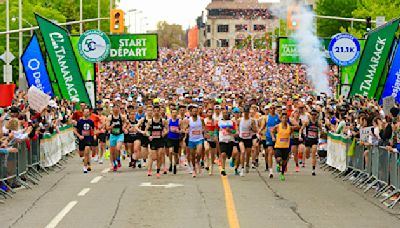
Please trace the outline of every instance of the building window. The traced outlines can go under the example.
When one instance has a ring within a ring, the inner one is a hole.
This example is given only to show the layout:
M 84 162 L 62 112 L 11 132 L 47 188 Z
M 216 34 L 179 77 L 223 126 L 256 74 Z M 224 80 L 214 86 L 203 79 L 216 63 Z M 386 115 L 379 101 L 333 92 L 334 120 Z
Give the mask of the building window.
M 229 25 L 218 25 L 217 30 L 217 32 L 221 32 L 219 33 L 225 32 L 229 32 Z
M 207 25 L 207 33 L 210 33 L 211 31 L 211 25 Z
M 236 46 L 241 44 L 243 40 L 244 39 L 235 39 L 235 44 Z
M 254 26 L 253 24 L 253 30 L 256 31 L 265 31 L 266 27 L 265 25 L 259 25 L 255 24 Z
M 206 40 L 204 46 L 206 47 L 210 47 L 211 46 L 211 42 L 208 38 L 208 40 Z
M 245 24 L 237 24 L 239 25 L 235 25 L 236 32 L 247 31 L 248 30 L 248 26 Z
M 221 39 L 219 40 L 220 46 L 221 47 L 229 47 L 229 40 L 227 39 Z

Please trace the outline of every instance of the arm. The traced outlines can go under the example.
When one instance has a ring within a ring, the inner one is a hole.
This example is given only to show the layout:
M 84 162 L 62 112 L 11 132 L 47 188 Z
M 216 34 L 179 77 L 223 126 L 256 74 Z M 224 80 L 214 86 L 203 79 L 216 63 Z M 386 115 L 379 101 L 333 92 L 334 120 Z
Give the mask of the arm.
M 168 134 L 169 122 L 167 120 L 163 120 L 163 124 L 164 126 L 162 134 L 163 138 L 164 137 Z
M 148 120 L 145 130 L 145 132 L 143 134 L 146 136 L 150 137 L 149 139 L 151 140 L 151 135 L 149 134 L 149 130 L 152 123 L 152 120 Z
M 74 134 L 81 140 L 85 139 L 84 138 L 83 136 L 79 134 L 77 127 L 78 127 L 78 123 L 77 125 L 74 129 Z
M 275 138 L 275 134 L 277 131 L 277 126 L 274 127 L 270 129 L 270 133 L 272 138 L 272 142 L 273 141 L 277 140 Z
M 266 123 L 265 117 L 263 117 L 261 121 L 260 128 L 258 130 L 258 134 L 262 134 L 260 133 L 265 129 Z

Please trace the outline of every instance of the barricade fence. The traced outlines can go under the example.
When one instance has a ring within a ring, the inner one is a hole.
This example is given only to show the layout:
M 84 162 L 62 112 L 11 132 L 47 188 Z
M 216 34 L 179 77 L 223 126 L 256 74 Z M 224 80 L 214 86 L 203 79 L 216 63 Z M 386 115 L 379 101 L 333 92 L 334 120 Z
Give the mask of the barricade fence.
M 76 150 L 75 136 L 73 132 L 73 126 L 71 125 L 59 128 L 59 131 L 52 134 L 44 134 L 42 138 L 36 137 L 33 139 L 21 140 L 17 140 L 13 146 L 19 150 L 15 153 L 10 152 L 0 153 L 0 196 L 6 197 L 12 197 L 13 188 L 22 185 L 27 188 L 31 188 L 29 182 L 36 185 L 42 176 L 43 172 L 48 173 L 48 171 L 54 167 L 59 167 L 61 166 L 60 162 L 66 159 L 68 155 Z
M 373 197 L 380 198 L 380 202 L 392 209 L 400 200 L 400 153 L 391 153 L 384 147 L 374 146 L 368 145 L 366 146 L 354 141 L 347 137 L 329 132 L 328 137 L 327 156 L 325 168 L 333 171 L 333 173 L 337 173 L 336 177 L 343 178 L 343 181 L 347 181 L 359 188 L 364 190 L 364 194 L 374 189 Z

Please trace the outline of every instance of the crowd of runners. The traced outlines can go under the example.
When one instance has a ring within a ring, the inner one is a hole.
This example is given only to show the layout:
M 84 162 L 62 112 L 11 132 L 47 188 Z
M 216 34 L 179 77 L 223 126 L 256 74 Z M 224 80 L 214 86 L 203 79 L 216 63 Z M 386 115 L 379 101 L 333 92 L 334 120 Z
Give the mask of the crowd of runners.
M 12 107 L 3 110 L 0 120 L 2 124 L 0 152 L 15 152 L 11 145 L 16 136 L 40 137 L 44 134 L 51 133 L 68 124 L 75 124 L 75 134 L 79 142 L 79 152 L 83 159 L 83 173 L 90 172 L 96 163 L 110 162 L 111 170 L 116 171 L 122 167 L 121 159 L 127 158 L 131 168 L 146 170 L 148 176 L 157 176 L 185 172 L 195 177 L 203 173 L 244 176 L 254 169 L 262 167 L 272 179 L 277 173 L 282 181 L 288 169 L 297 172 L 307 165 L 312 167 L 311 175 L 316 175 L 317 158 L 326 155 L 327 134 L 330 130 L 359 140 L 361 128 L 371 126 L 375 128 L 368 140 L 360 143 L 367 145 L 387 145 L 389 151 L 400 151 L 398 140 L 399 135 L 398 107 L 391 108 L 390 113 L 385 113 L 377 101 L 358 96 L 350 99 L 335 99 L 334 89 L 332 96 L 313 93 L 312 82 L 307 80 L 305 66 L 276 64 L 274 53 L 264 50 L 206 49 L 193 50 L 181 49 L 176 50 L 160 49 L 159 60 L 150 62 L 113 62 L 100 64 L 96 107 L 89 109 L 86 104 L 54 98 L 42 113 L 37 113 L 30 109 L 24 92 L 19 92 Z M 337 85 L 337 69 L 333 67 L 327 70 L 332 89 Z M 291 158 L 294 165 L 287 166 Z

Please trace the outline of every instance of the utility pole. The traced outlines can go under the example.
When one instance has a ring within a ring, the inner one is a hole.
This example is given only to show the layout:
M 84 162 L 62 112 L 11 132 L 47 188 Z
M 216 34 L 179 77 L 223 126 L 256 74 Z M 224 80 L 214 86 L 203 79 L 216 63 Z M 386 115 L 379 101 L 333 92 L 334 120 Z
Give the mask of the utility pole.
M 80 0 L 80 34 L 84 33 L 83 32 L 83 26 L 82 22 L 83 18 L 83 0 Z
M 19 90 L 22 91 L 28 90 L 27 89 L 27 83 L 25 78 L 24 78 L 22 66 L 21 58 L 23 50 L 23 33 L 21 32 L 22 26 L 22 0 L 19 0 L 19 40 L 19 56 L 18 60 L 19 64 Z
M 101 28 L 100 22 L 101 10 L 101 0 L 98 0 L 98 29 L 100 32 Z
M 8 69 L 11 67 L 9 63 L 9 56 L 7 55 L 5 57 L 6 66 L 5 64 L 4 71 L 4 81 L 8 84 L 12 81 L 12 77 L 10 80 L 9 76 L 10 77 Z M 6 0 L 6 30 L 7 32 L 10 30 L 9 25 L 9 0 Z M 9 45 L 10 39 L 10 35 L 8 32 L 6 35 L 6 53 L 8 53 L 10 50 L 10 43 Z

